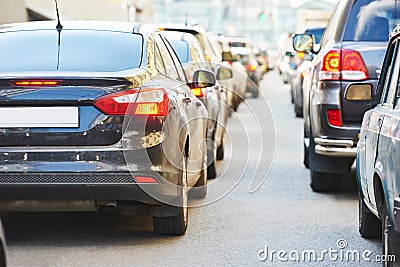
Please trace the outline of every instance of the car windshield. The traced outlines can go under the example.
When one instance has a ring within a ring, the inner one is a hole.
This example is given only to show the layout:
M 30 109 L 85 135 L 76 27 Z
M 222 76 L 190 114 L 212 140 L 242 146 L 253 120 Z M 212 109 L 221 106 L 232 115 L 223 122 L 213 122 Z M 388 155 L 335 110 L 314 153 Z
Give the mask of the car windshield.
M 60 48 L 58 51 L 58 32 L 54 30 L 42 30 L 38 31 L 28 31 L 6 32 L 0 34 L 0 72 L 41 71 L 61 71 L 84 72 L 115 72 L 139 67 L 142 55 L 142 38 L 138 35 L 128 33 L 104 31 L 84 30 L 62 30 L 60 37 Z
M 384 0 L 380 1 L 364 0 L 357 0 L 355 3 L 351 11 L 344 38 L 344 41 L 382 41 L 387 42 L 389 39 L 389 34 L 396 26 L 399 21 L 400 11 L 399 13 L 400 5 L 400 1 L 394 1 Z

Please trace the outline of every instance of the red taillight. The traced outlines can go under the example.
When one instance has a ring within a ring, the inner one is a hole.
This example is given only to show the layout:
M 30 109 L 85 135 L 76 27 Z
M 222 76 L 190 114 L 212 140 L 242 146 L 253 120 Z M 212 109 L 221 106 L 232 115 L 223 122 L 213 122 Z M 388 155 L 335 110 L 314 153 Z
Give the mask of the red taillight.
M 367 69 L 362 57 L 358 51 L 350 50 L 344 50 L 343 48 L 342 53 L 342 79 L 345 80 L 364 80 L 369 78 L 368 70 Z
M 43 87 L 48 87 L 57 86 L 61 85 L 62 81 L 58 80 L 16 80 L 14 81 L 10 81 L 10 82 L 12 86 L 23 87 L 34 87 L 38 86 Z
M 138 183 L 149 183 L 153 184 L 158 183 L 157 180 L 151 177 L 141 176 L 135 176 L 135 181 Z
M 342 127 L 343 125 L 342 121 L 341 112 L 339 109 L 334 109 L 336 110 L 328 110 L 327 112 L 328 120 L 329 124 L 333 126 Z
M 247 66 L 247 70 L 251 71 L 255 71 L 257 67 L 255 65 L 249 64 Z
M 138 89 L 132 89 L 119 92 L 103 96 L 97 99 L 92 104 L 107 115 L 130 115 L 128 114 L 136 115 L 159 116 L 168 116 L 168 111 L 169 99 L 165 90 L 160 88 L 144 88 L 139 91 Z
M 362 57 L 358 51 L 345 49 L 339 50 L 331 50 L 324 56 L 320 73 L 319 80 L 364 80 L 369 78 L 368 72 Z
M 191 90 L 194 95 L 194 96 L 198 97 L 202 97 L 204 96 L 203 89 L 201 88 L 192 88 Z

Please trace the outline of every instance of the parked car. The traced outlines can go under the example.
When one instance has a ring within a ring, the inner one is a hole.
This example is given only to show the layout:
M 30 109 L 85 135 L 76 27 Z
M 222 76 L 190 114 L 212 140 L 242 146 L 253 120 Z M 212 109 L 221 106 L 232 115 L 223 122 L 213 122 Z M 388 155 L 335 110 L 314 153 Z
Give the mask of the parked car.
M 355 82 L 370 83 L 374 84 L 374 93 L 381 94 L 375 90 L 378 80 L 379 72 L 388 40 L 388 35 L 399 20 L 395 15 L 400 11 L 398 5 L 393 1 L 357 0 L 341 0 L 337 5 L 331 17 L 321 42 L 321 49 L 312 62 L 311 79 L 312 83 L 307 91 L 309 92 L 307 104 L 304 108 L 304 164 L 310 168 L 311 187 L 315 191 L 327 191 L 334 190 L 338 177 L 348 172 L 353 164 L 356 154 L 356 147 L 363 114 L 371 105 L 358 105 L 348 101 L 344 98 L 347 87 Z M 313 48 L 313 39 L 310 34 L 295 35 L 294 44 L 297 51 L 317 53 Z
M 246 69 L 243 65 L 236 60 L 231 51 L 231 47 L 229 46 L 228 41 L 225 36 L 221 35 L 209 34 L 209 40 L 217 54 L 222 54 L 222 64 L 225 64 L 225 66 L 230 66 L 233 73 L 232 88 L 228 88 L 227 93 L 227 102 L 232 111 L 233 110 L 236 111 L 239 105 L 245 98 L 246 88 L 248 79 Z
M 7 258 L 6 241 L 3 227 L 0 219 L 0 266 L 2 267 L 6 267 L 7 263 Z
M 290 82 L 291 90 L 290 88 L 292 102 L 294 105 L 294 109 L 296 117 L 303 117 L 303 84 L 304 78 L 310 70 L 312 65 L 311 61 L 313 60 L 314 56 L 312 53 L 307 53 L 301 52 L 296 54 L 298 59 L 296 63 L 297 67 L 292 73 L 290 78 Z M 305 33 L 312 34 L 314 38 L 316 47 L 320 45 L 320 41 L 325 28 L 311 28 L 305 30 Z
M 201 100 L 206 107 L 208 112 L 207 137 L 211 140 L 215 141 L 215 144 L 211 142 L 207 142 L 208 178 L 215 178 L 217 174 L 216 171 L 216 159 L 223 159 L 224 155 L 224 137 L 225 131 L 217 132 L 217 125 L 220 124 L 225 128 L 226 118 L 225 112 L 227 107 L 219 99 L 221 87 L 218 83 L 209 87 L 199 88 L 193 88 L 192 90 L 193 94 Z M 204 52 L 196 38 L 189 33 L 169 31 L 171 32 L 164 32 L 164 34 L 174 49 L 177 54 L 179 59 L 183 66 L 185 73 L 191 82 L 194 74 L 197 70 L 202 69 L 212 71 L 211 65 L 206 59 Z M 225 73 L 224 77 L 216 77 L 221 80 L 230 79 L 232 76 L 232 71 L 227 68 L 221 69 L 222 65 L 218 73 Z
M 0 30 L 0 90 L 1 94 L 0 125 L 0 200 L 7 211 L 37 210 L 42 211 L 62 210 L 85 211 L 116 210 L 124 214 L 133 214 L 140 206 L 148 205 L 153 218 L 154 231 L 159 234 L 180 235 L 185 233 L 188 221 L 187 192 L 196 186 L 198 198 L 206 195 L 206 149 L 207 111 L 202 102 L 194 96 L 190 89 L 212 86 L 216 82 L 214 74 L 206 70 L 199 70 L 194 74 L 193 83 L 188 83 L 185 73 L 174 51 L 160 31 L 149 25 L 118 22 L 75 21 L 63 22 L 61 27 L 52 21 L 3 25 Z
M 400 96 L 399 85 L 400 52 L 399 48 L 400 38 L 400 27 L 397 27 L 392 36 L 387 50 L 377 90 L 379 94 L 375 97 L 374 90 L 374 83 L 358 83 L 350 85 L 346 90 L 345 99 L 354 103 L 373 103 L 375 98 L 379 98 L 380 102 L 364 114 L 360 134 L 360 139 L 357 149 L 357 174 L 359 189 L 359 231 L 362 236 L 368 238 L 374 238 L 382 236 L 382 256 L 395 255 L 396 259 L 400 258 L 400 225 L 400 170 L 398 162 L 400 151 Z M 384 266 L 392 266 L 393 261 Z

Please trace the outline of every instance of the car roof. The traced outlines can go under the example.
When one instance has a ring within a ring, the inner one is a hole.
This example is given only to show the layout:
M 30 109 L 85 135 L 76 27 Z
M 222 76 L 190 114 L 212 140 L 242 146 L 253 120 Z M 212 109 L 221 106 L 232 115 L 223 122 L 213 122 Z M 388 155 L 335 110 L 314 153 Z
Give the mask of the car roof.
M 195 32 L 200 33 L 206 35 L 206 31 L 203 26 L 199 25 L 186 24 L 182 23 L 154 23 L 156 24 L 152 24 L 157 27 L 161 30 L 172 30 L 190 32 Z
M 185 41 L 190 44 L 191 43 L 193 43 L 198 42 L 197 38 L 192 35 L 192 34 L 184 32 L 174 31 L 164 31 L 163 33 L 166 38 L 168 39 Z
M 158 29 L 150 25 L 135 23 L 127 22 L 109 21 L 75 20 L 70 21 L 66 20 L 67 21 L 61 21 L 64 30 L 93 30 L 116 31 L 130 33 L 136 32 L 141 33 L 145 33 L 155 31 Z M 19 31 L 38 30 L 47 30 L 56 29 L 57 21 L 51 20 L 53 21 L 42 21 L 28 22 L 8 24 L 0 25 L 0 33 Z

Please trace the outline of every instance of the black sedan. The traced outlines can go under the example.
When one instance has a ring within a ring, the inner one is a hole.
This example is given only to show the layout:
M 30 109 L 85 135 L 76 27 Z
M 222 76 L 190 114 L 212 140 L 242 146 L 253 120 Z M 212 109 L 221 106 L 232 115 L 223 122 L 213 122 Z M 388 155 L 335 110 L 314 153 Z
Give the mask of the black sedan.
M 188 191 L 197 186 L 199 196 L 204 197 L 206 193 L 206 145 L 202 141 L 206 136 L 207 111 L 203 104 L 191 93 L 190 86 L 197 88 L 215 83 L 215 74 L 199 70 L 199 79 L 189 84 L 178 58 L 169 43 L 157 29 L 148 25 L 114 22 L 77 21 L 65 22 L 59 28 L 54 21 L 3 25 L 0 30 L 0 165 L 0 200 L 7 211 L 87 211 L 116 210 L 126 214 L 134 214 L 143 204 L 150 205 L 155 233 L 182 235 L 186 230 L 188 220 L 187 203 Z

